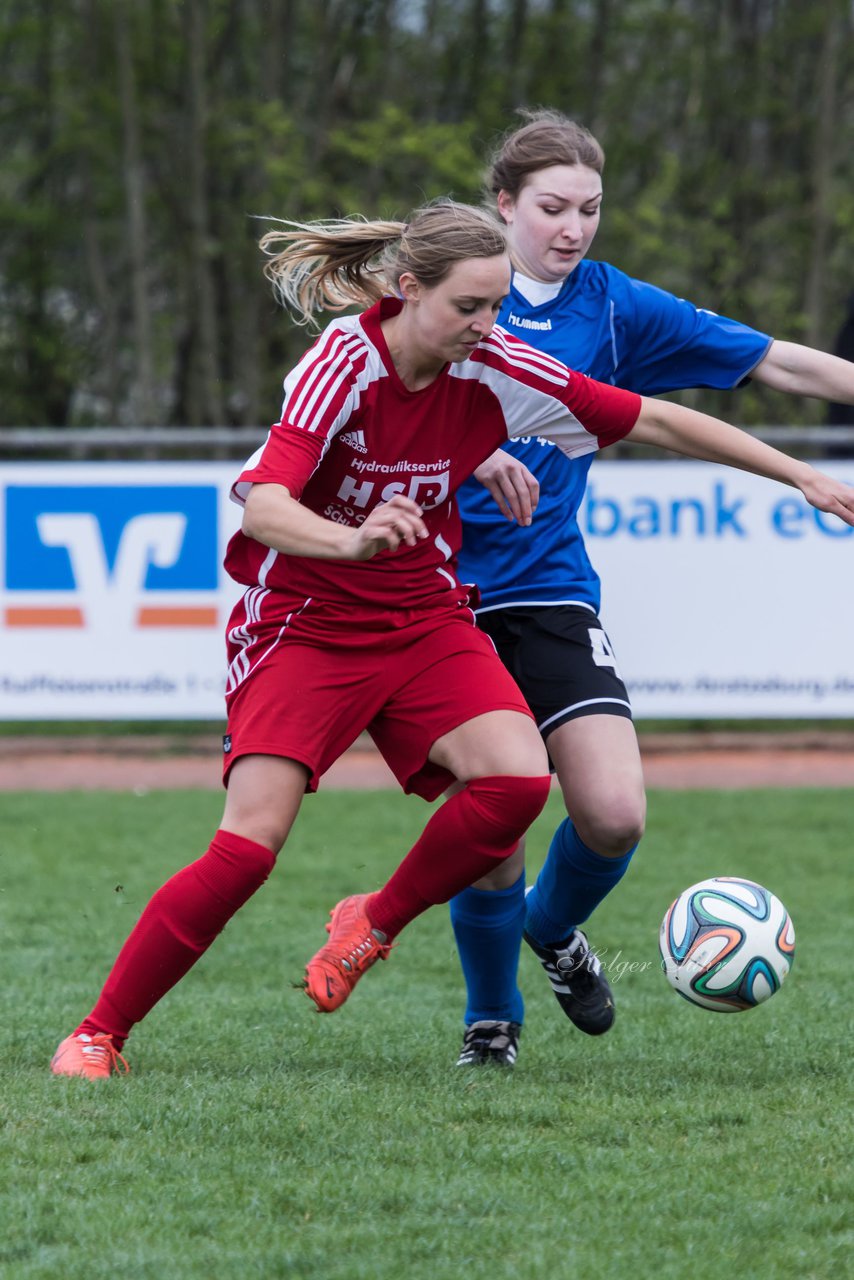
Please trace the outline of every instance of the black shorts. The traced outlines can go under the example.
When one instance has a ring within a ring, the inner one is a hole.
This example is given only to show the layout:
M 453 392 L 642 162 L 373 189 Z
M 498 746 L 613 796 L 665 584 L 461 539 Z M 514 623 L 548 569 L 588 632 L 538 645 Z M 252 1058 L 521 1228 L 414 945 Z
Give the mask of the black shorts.
M 481 612 L 478 616 L 478 626 L 491 637 L 502 661 L 517 681 L 544 737 L 561 725 L 573 719 L 592 714 L 606 714 L 632 718 L 631 705 L 609 641 L 596 614 L 581 606 L 554 605 L 550 606 L 513 606 Z

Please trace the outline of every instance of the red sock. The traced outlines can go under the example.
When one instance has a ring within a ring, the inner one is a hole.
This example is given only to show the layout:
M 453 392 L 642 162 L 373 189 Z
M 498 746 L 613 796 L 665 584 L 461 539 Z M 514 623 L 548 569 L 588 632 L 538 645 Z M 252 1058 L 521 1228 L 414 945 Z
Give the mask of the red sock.
M 432 816 L 422 835 L 384 887 L 369 900 L 368 912 L 372 925 L 391 938 L 429 906 L 446 901 L 496 867 L 496 863 L 510 855 L 524 833 L 541 811 L 548 795 L 550 778 L 500 776 L 475 779 L 467 784 L 465 789 L 447 800 Z
M 132 1028 L 182 978 L 216 938 L 231 917 L 265 882 L 275 863 L 275 854 L 264 846 L 230 832 L 218 830 L 204 856 L 177 873 L 153 895 L 120 952 L 91 1014 L 80 1024 L 75 1033 L 109 1032 L 119 1049 Z

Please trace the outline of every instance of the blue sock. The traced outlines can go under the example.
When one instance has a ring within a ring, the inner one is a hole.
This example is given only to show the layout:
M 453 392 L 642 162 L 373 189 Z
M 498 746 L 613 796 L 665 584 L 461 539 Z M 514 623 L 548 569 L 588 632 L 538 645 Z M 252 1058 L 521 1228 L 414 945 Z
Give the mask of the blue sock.
M 524 872 L 515 884 L 503 890 L 489 891 L 467 888 L 450 900 L 450 914 L 467 989 L 466 1025 L 483 1020 L 524 1022 L 524 1001 L 517 984 L 517 972 L 525 915 Z
M 566 818 L 557 829 L 552 840 L 545 863 L 533 887 L 527 895 L 525 931 L 537 942 L 546 945 L 565 941 L 576 927 L 587 919 L 625 874 L 637 845 L 620 857 L 606 857 L 589 848 L 579 837 L 570 819 Z

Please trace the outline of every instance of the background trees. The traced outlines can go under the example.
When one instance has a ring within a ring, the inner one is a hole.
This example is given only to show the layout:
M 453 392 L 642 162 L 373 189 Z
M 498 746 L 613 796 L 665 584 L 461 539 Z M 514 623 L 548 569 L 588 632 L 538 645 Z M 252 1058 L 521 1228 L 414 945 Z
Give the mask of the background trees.
M 854 8 L 850 0 L 515 0 L 7 0 L 0 13 L 0 150 L 0 424 L 265 424 L 276 414 L 282 372 L 307 339 L 276 307 L 261 277 L 256 215 L 307 217 L 357 211 L 395 215 L 438 193 L 478 200 L 485 155 L 520 105 L 553 105 L 586 122 L 606 146 L 606 214 L 595 251 L 631 271 L 780 336 L 831 346 L 854 284 Z M 741 421 L 816 421 L 822 406 L 798 405 L 751 387 L 734 406 Z

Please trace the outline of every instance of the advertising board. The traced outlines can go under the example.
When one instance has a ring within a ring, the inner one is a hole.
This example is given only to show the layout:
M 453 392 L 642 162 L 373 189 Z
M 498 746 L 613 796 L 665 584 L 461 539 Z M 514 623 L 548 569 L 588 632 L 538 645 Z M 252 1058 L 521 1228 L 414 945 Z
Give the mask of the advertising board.
M 615 461 L 595 462 L 580 519 L 591 557 L 603 580 L 602 620 L 640 718 L 854 718 L 854 529 L 811 508 L 795 490 L 733 470 L 700 463 Z M 222 571 L 225 547 L 241 516 L 227 495 L 239 463 L 7 463 L 0 472 L 0 719 L 219 719 L 223 717 L 224 626 L 240 590 Z M 854 485 L 854 461 L 821 464 Z

